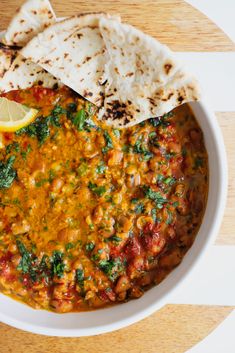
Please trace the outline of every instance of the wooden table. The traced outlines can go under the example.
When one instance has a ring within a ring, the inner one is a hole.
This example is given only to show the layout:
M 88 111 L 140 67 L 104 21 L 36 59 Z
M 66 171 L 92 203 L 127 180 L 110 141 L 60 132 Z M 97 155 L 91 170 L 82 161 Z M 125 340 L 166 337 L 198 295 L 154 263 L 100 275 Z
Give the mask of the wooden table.
M 177 353 L 184 352 L 206 336 L 229 314 L 232 308 L 228 307 L 177 305 L 168 305 L 148 318 L 130 327 L 111 333 L 94 337 L 72 339 L 47 337 L 27 333 L 10 327 L 4 324 L 0 324 L 0 353 L 64 353 L 73 352 L 88 353 L 92 352 L 99 353 L 118 353 L 122 352 L 137 353 Z M 56 0 L 51 1 L 58 16 L 69 16 L 79 12 L 90 11 L 107 11 L 121 14 L 123 19 L 157 38 L 168 45 L 175 51 L 235 51 L 235 46 L 221 30 L 207 18 L 182 0 L 130 0 L 114 0 L 110 1 L 102 0 L 97 1 L 89 0 Z M 222 129 L 226 145 L 230 169 L 228 201 L 223 223 L 218 237 L 216 241 L 217 244 L 235 244 L 235 183 L 235 146 L 234 142 L 235 128 L 235 113 L 218 112 L 216 116 Z M 1 29 L 5 28 L 22 0 L 0 0 Z

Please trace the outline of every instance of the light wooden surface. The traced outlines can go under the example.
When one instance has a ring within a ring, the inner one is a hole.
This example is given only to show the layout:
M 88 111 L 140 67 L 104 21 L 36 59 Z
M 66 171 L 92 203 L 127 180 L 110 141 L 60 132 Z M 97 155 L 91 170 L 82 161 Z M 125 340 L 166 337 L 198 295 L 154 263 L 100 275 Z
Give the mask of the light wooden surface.
M 167 305 L 162 309 L 146 319 L 130 327 L 108 334 L 93 337 L 76 339 L 45 337 L 28 333 L 11 328 L 4 324 L 0 324 L 0 353 L 78 353 L 112 353 L 126 352 L 133 353 L 182 353 L 206 336 L 230 313 L 232 307 L 195 306 L 183 305 Z M 66 16 L 85 11 L 107 11 L 121 14 L 123 19 L 152 35 L 157 37 L 161 41 L 169 45 L 173 50 L 180 51 L 235 51 L 235 45 L 212 23 L 204 16 L 181 0 L 140 0 L 130 1 L 124 0 L 100 1 L 86 0 L 77 1 L 71 0 L 55 0 L 51 1 L 58 16 Z M 230 170 L 228 198 L 226 212 L 216 244 L 235 244 L 235 146 L 234 142 L 235 128 L 235 113 L 217 113 L 216 115 L 223 132 L 227 151 Z M 1 18 L 0 29 L 4 29 L 17 8 L 23 1 L 15 0 L 0 0 L 0 14 Z

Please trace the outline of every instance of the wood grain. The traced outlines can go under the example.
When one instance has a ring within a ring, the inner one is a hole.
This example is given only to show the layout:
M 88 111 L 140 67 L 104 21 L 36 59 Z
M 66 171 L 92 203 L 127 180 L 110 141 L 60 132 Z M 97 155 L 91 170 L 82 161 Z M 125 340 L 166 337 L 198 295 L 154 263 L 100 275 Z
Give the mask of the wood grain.
M 93 353 L 126 353 L 183 353 L 208 334 L 231 312 L 231 308 L 221 307 L 210 307 L 200 306 L 196 307 L 187 305 L 168 305 L 141 322 L 124 329 L 111 333 L 93 337 L 77 338 L 57 338 L 40 336 L 20 331 L 0 324 L 0 353 L 49 353 L 53 352 L 58 353 Z
M 44 353 L 48 352 L 63 353 L 73 352 L 90 353 L 94 351 L 98 353 L 118 353 L 122 352 L 137 353 L 182 353 L 206 336 L 210 332 L 229 314 L 232 308 L 228 307 L 173 305 L 167 305 L 162 309 L 144 320 L 130 327 L 108 334 L 92 337 L 75 339 L 46 337 L 30 334 L 0 323 L 0 353 Z M 121 14 L 125 20 L 157 38 L 170 46 L 173 50 L 182 51 L 230 51 L 235 50 L 235 45 L 227 38 L 225 34 L 212 23 L 203 15 L 182 1 L 178 0 L 137 0 L 133 1 L 121 0 L 110 1 L 102 0 L 95 2 L 91 0 L 54 0 L 52 3 L 58 16 L 66 16 L 85 11 L 107 11 Z M 217 113 L 217 118 L 222 129 L 227 151 L 229 167 L 229 185 L 227 206 L 220 232 L 216 244 L 235 244 L 235 152 L 234 136 L 235 132 L 235 113 Z M 0 28 L 4 29 L 17 8 L 24 0 L 0 0 L 0 13 L 1 19 Z
M 92 0 L 51 0 L 52 3 L 58 17 L 70 16 L 82 12 L 104 11 L 121 15 L 124 20 L 155 37 L 172 48 L 172 50 L 181 51 L 231 51 L 235 50 L 235 46 L 227 36 L 214 24 L 202 14 L 182 0 L 130 0 L 111 0 L 113 1 L 100 0 L 95 2 Z M 0 4 L 1 28 L 4 29 L 19 5 L 23 3 L 23 0 L 1 0 Z

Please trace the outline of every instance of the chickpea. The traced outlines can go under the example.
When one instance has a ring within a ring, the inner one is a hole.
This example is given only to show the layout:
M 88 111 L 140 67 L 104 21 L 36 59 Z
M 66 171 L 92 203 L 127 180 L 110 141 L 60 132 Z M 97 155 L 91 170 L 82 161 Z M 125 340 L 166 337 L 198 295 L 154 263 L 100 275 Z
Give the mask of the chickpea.
M 116 204 L 120 204 L 122 201 L 122 194 L 121 193 L 117 193 L 113 195 L 113 199 L 112 199 L 115 205 Z
M 62 313 L 69 312 L 73 309 L 73 305 L 72 301 L 68 300 L 60 300 L 54 299 L 51 301 L 51 305 L 55 310 L 57 312 Z
M 181 197 L 184 195 L 185 191 L 185 185 L 183 184 L 178 184 L 177 186 L 176 184 L 175 191 L 175 195 Z
M 25 220 L 23 220 L 23 221 L 15 223 L 12 224 L 12 231 L 13 235 L 23 234 L 29 232 L 30 228 L 31 228 L 27 221 Z
M 171 152 L 178 154 L 181 152 L 181 145 L 179 143 L 173 142 L 169 142 L 168 147 L 170 152 L 173 153 Z
M 93 222 L 96 224 L 101 222 L 103 217 L 103 209 L 101 205 L 97 205 L 99 206 L 96 206 L 93 212 Z
M 62 242 L 73 242 L 77 240 L 78 235 L 79 231 L 75 229 L 65 228 L 64 228 L 60 230 L 57 235 L 58 240 Z
M 10 206 L 6 206 L 4 210 L 4 214 L 8 217 L 12 218 L 16 217 L 18 213 L 16 208 Z
M 179 249 L 175 249 L 168 255 L 166 255 L 159 260 L 159 263 L 160 267 L 169 268 L 176 267 L 174 266 L 178 265 L 181 261 L 182 256 L 181 258 L 180 250 Z
M 52 192 L 59 192 L 61 191 L 64 184 L 64 180 L 60 178 L 55 178 L 57 179 L 54 179 L 51 185 L 51 188 Z
M 115 289 L 115 292 L 118 294 L 122 292 L 124 292 L 128 290 L 131 286 L 130 281 L 128 277 L 129 276 L 123 275 L 118 279 Z
M 129 232 L 132 227 L 132 221 L 133 217 L 120 216 L 118 219 L 118 227 L 120 231 L 121 229 L 121 231 L 126 233 Z
M 18 266 L 21 260 L 21 256 L 19 255 L 14 255 L 11 260 L 11 261 L 14 265 L 16 268 Z
M 110 152 L 109 150 L 108 157 L 108 166 L 112 166 L 120 164 L 123 158 L 123 152 L 118 150 L 111 150 Z
M 46 164 L 45 161 L 41 160 L 35 160 L 32 168 L 33 175 L 35 176 L 39 173 L 42 172 L 40 173 L 45 173 L 46 168 Z
M 98 242 L 92 252 L 92 256 L 93 255 L 97 256 L 97 259 L 98 261 L 103 260 L 108 260 L 109 258 L 109 248 L 107 244 L 103 242 Z
M 113 235 L 115 231 L 114 227 L 115 221 L 113 217 L 110 217 L 110 218 L 106 220 L 102 220 L 102 222 L 100 224 L 101 230 L 100 228 L 99 232 L 103 237 L 108 238 L 112 235 Z
M 153 217 L 147 216 L 139 216 L 136 222 L 137 228 L 141 230 L 142 230 L 147 223 L 149 223 L 153 224 L 154 222 L 152 218 Z

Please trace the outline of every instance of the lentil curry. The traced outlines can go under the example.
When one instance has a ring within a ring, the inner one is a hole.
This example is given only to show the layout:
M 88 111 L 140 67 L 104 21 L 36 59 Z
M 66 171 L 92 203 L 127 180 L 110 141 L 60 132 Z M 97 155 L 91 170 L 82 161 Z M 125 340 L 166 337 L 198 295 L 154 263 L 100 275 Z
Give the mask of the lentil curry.
M 6 93 L 6 97 L 40 110 L 36 120 L 28 126 L 14 133 L 4 133 L 0 161 L 0 291 L 36 308 L 62 312 L 88 310 L 139 297 L 151 286 L 160 283 L 173 268 L 178 265 L 193 242 L 201 222 L 206 204 L 208 184 L 208 163 L 202 133 L 188 105 L 184 105 L 165 115 L 122 130 L 113 129 L 98 122 L 92 105 L 66 87 L 51 89 L 35 86 L 29 89 Z

